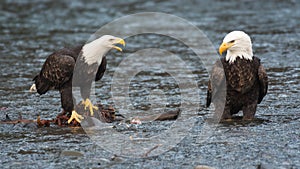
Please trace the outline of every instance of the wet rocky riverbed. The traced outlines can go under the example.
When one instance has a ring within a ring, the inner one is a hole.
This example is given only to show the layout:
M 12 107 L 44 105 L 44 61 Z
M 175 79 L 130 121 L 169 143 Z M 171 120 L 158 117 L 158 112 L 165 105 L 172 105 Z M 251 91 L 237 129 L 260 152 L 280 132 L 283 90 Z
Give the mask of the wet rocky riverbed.
M 257 120 L 251 123 L 238 123 L 220 124 L 214 127 L 209 136 L 202 140 L 199 136 L 204 129 L 203 124 L 211 109 L 205 109 L 206 86 L 208 79 L 208 74 L 201 60 L 194 59 L 195 53 L 182 43 L 169 37 L 151 34 L 137 35 L 126 39 L 127 45 L 123 53 L 112 51 L 107 55 L 108 69 L 101 81 L 96 83 L 96 94 L 97 102 L 104 104 L 114 104 L 112 99 L 111 88 L 114 72 L 123 59 L 134 51 L 146 48 L 158 48 L 171 51 L 189 63 L 190 76 L 194 78 L 198 86 L 199 98 L 190 98 L 192 103 L 199 103 L 199 111 L 188 112 L 188 116 L 195 120 L 191 129 L 176 146 L 159 155 L 151 156 L 151 151 L 148 158 L 130 157 L 130 152 L 124 152 L 125 155 L 107 151 L 105 145 L 99 146 L 83 128 L 60 127 L 53 125 L 49 127 L 37 128 L 35 124 L 1 124 L 0 141 L 0 154 L 1 168 L 162 168 L 192 168 L 198 165 L 206 165 L 218 168 L 256 168 L 260 166 L 267 168 L 300 168 L 300 110 L 300 86 L 299 82 L 300 66 L 300 28 L 300 10 L 298 1 L 294 0 L 280 1 L 281 0 L 252 2 L 247 0 L 233 1 L 176 1 L 161 1 L 145 2 L 136 0 L 122 1 L 47 1 L 10 1 L 0 1 L 0 60 L 1 64 L 0 89 L 0 118 L 4 119 L 7 113 L 11 119 L 17 119 L 20 113 L 24 119 L 36 119 L 39 114 L 44 119 L 53 119 L 61 110 L 59 92 L 51 91 L 41 97 L 28 91 L 32 83 L 32 79 L 39 71 L 47 55 L 59 48 L 83 43 L 103 25 L 123 16 L 140 12 L 162 12 L 175 15 L 188 21 L 202 30 L 210 40 L 216 51 L 224 36 L 232 30 L 245 30 L 252 38 L 254 52 L 256 56 L 260 57 L 268 73 L 269 79 L 269 89 L 267 95 L 259 106 L 256 115 Z M 131 79 L 130 88 L 131 105 L 137 109 L 146 112 L 150 109 L 149 95 L 153 91 L 164 91 L 164 101 L 156 98 L 157 104 L 167 101 L 167 109 L 175 109 L 180 107 L 181 101 L 177 81 L 169 74 L 159 70 L 141 72 Z M 110 124 L 115 131 L 128 135 L 145 135 L 152 136 L 168 129 L 175 122 L 171 121 L 156 122 L 151 121 L 140 124 L 124 124 L 114 123 Z M 182 30 L 184 35 L 195 41 L 193 34 Z M 124 24 L 119 31 L 130 31 L 130 26 Z M 154 111 L 165 111 L 156 106 Z M 143 24 L 142 20 L 134 24 Z M 132 154 L 139 154 L 138 150 Z M 141 150 L 141 154 L 148 153 Z M 178 73 L 180 77 L 184 76 Z

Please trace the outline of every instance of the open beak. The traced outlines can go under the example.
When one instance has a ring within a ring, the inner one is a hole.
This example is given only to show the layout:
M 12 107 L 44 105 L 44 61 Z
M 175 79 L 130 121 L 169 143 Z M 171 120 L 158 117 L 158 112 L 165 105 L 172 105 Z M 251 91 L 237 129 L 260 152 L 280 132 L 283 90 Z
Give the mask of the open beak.
M 125 43 L 126 44 L 124 40 L 120 38 L 119 39 L 115 39 L 117 40 L 112 44 L 119 44 L 123 46 L 124 47 L 125 47 Z M 121 48 L 117 46 L 114 45 L 111 47 L 117 50 L 122 52 L 122 48 Z
M 219 54 L 222 55 L 222 53 L 226 51 L 232 46 L 233 46 L 233 43 L 228 43 L 224 42 L 220 45 L 219 50 Z

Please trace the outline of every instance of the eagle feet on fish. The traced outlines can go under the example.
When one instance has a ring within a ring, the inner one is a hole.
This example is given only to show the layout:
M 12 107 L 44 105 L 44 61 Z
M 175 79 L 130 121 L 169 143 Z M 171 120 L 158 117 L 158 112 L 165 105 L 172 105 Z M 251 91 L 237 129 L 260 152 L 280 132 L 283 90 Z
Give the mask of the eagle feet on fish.
M 59 126 L 80 126 L 80 121 L 81 123 L 83 119 L 88 118 L 89 115 L 90 117 L 90 113 L 89 109 L 87 110 L 84 104 L 78 104 L 77 106 L 76 104 L 75 110 L 73 113 L 67 114 L 68 113 L 64 111 L 58 115 L 54 121 L 54 123 L 58 125 Z M 101 104 L 98 104 L 94 107 L 98 107 L 94 111 L 93 117 L 105 123 L 110 123 L 114 121 L 115 121 L 116 117 L 115 116 L 115 110 L 111 105 L 107 106 L 105 106 Z
M 87 98 L 85 101 L 82 101 L 83 106 L 84 104 L 84 109 L 87 110 L 87 107 L 89 111 L 91 116 L 94 116 L 94 110 L 98 110 L 98 107 L 93 105 L 91 101 L 89 101 L 91 100 Z

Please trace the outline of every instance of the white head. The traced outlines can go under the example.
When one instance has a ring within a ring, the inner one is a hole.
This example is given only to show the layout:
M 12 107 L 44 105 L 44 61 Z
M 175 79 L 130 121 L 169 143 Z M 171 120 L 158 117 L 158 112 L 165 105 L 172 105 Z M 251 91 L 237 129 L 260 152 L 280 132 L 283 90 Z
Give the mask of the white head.
M 103 57 L 109 50 L 113 48 L 118 50 L 121 51 L 123 50 L 119 47 L 114 45 L 116 44 L 120 44 L 124 46 L 125 46 L 125 42 L 123 39 L 109 35 L 104 35 L 97 39 L 84 45 L 82 49 L 82 56 L 85 58 L 85 62 L 90 65 L 94 63 L 98 63 L 100 66 Z
M 241 31 L 233 31 L 228 34 L 225 37 L 222 44 L 220 45 L 219 50 L 221 56 L 224 51 L 227 51 L 226 57 L 226 61 L 229 61 L 229 63 L 233 63 L 236 59 L 238 57 L 240 57 L 242 59 L 252 60 L 253 56 L 252 47 L 252 43 L 250 38 L 245 32 Z

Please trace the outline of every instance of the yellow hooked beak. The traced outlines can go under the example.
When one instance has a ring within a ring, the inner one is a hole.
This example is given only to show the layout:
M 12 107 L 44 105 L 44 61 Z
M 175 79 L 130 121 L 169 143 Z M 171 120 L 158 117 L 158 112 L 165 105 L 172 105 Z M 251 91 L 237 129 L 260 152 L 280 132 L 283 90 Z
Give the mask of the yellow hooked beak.
M 125 46 L 125 41 L 123 39 L 119 38 L 120 39 L 116 39 L 116 41 L 112 44 L 121 44 L 124 48 Z M 111 47 L 117 50 L 122 52 L 122 48 L 121 48 L 117 46 L 112 45 L 114 46 Z
M 233 46 L 234 43 L 229 43 L 231 42 L 226 43 L 228 42 L 224 42 L 220 45 L 219 50 L 219 54 L 222 55 L 222 53 L 226 51 L 232 46 Z

